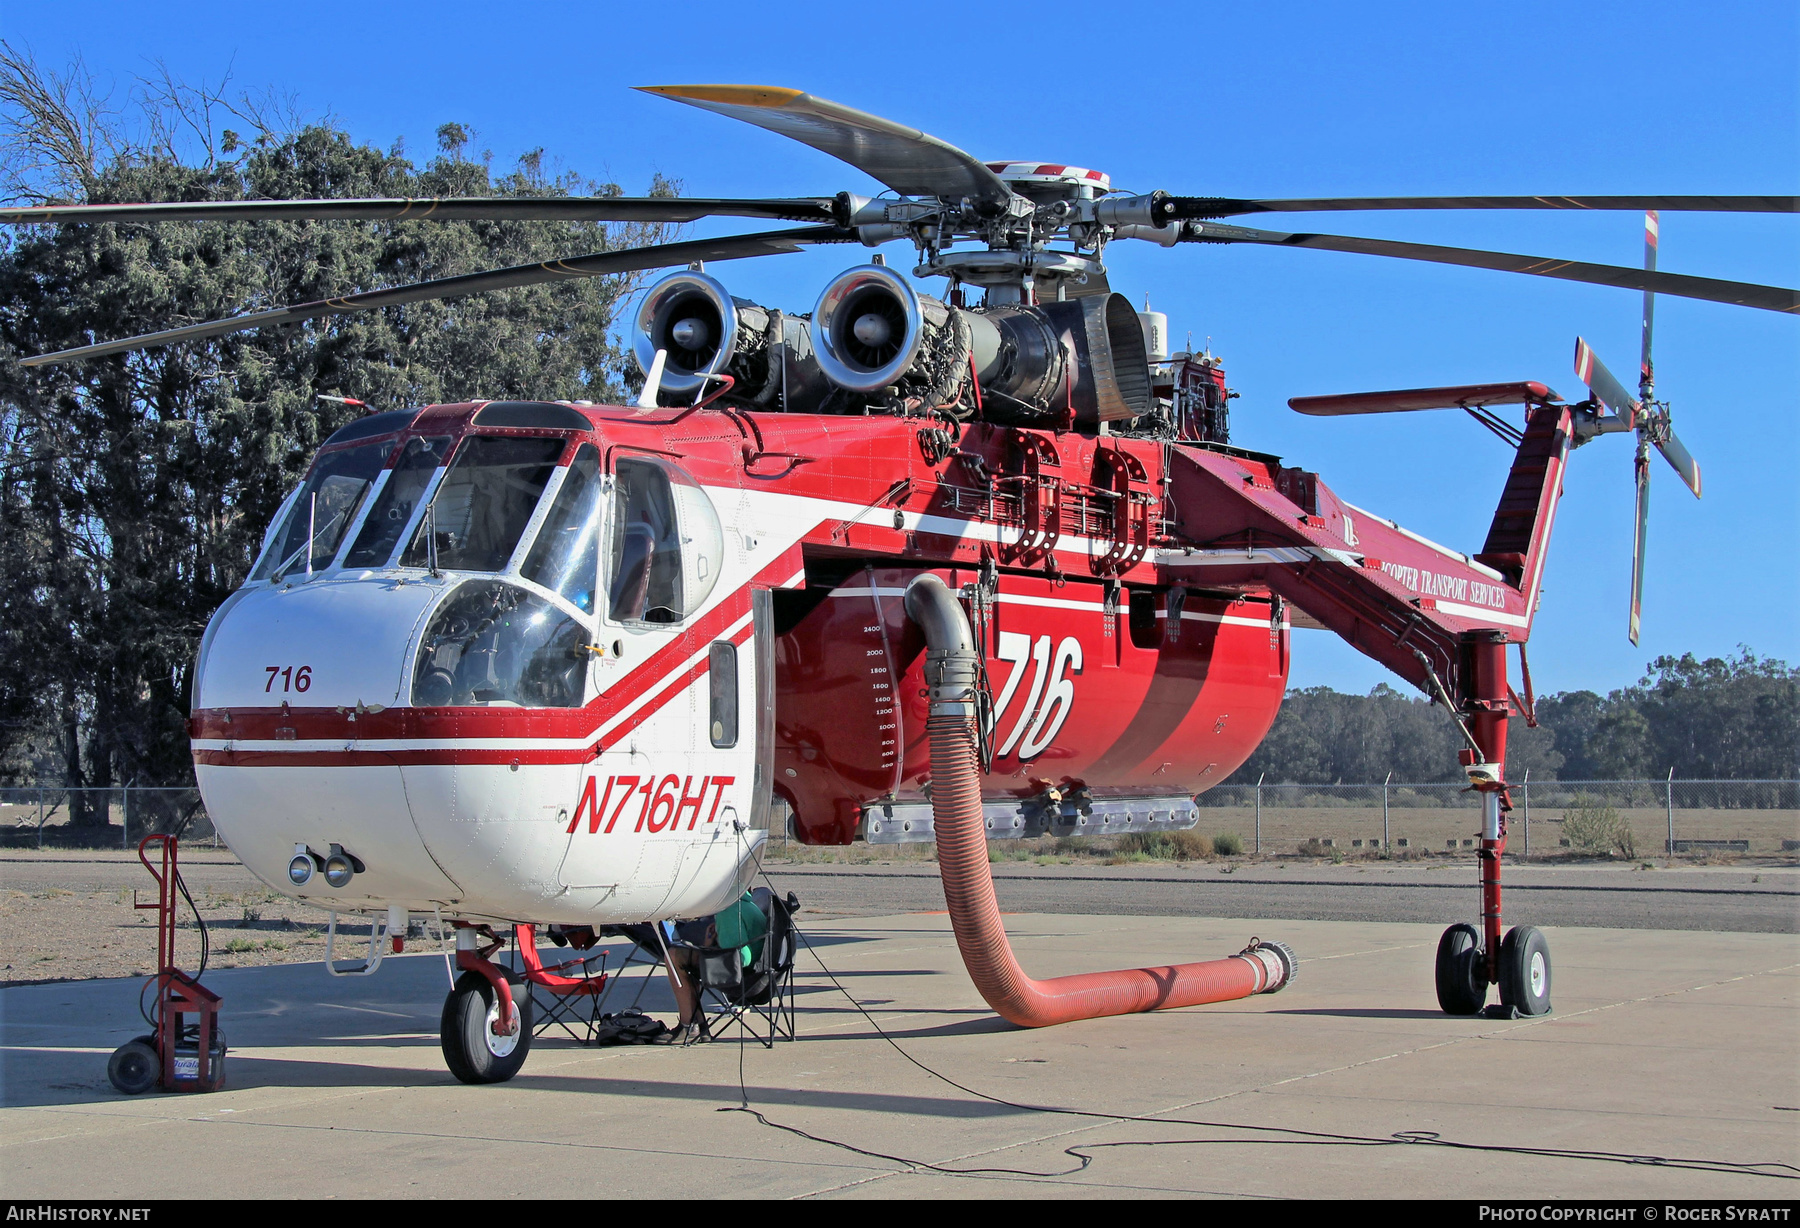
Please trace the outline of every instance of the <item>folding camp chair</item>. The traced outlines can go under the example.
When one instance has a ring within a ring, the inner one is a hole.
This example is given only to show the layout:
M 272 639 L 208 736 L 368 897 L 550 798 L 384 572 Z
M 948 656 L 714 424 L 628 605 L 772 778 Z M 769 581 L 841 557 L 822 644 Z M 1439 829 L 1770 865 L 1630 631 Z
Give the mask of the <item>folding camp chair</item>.
M 783 901 L 761 886 L 750 892 L 752 900 L 762 911 L 768 924 L 760 948 L 747 966 L 743 961 L 741 948 L 698 948 L 700 988 L 710 1036 L 717 1040 L 735 1026 L 768 1048 L 778 1039 L 796 1039 L 793 980 L 798 941 L 792 919 L 799 906 L 797 896 L 791 891 Z
M 515 926 L 515 950 L 521 967 L 517 969 L 530 987 L 534 1038 L 554 1027 L 560 1027 L 573 1039 L 582 1044 L 592 1043 L 600 1015 L 600 1005 L 612 979 L 606 971 L 607 952 L 601 951 L 592 955 L 577 954 L 574 958 L 545 967 L 537 950 L 534 926 L 522 924 Z

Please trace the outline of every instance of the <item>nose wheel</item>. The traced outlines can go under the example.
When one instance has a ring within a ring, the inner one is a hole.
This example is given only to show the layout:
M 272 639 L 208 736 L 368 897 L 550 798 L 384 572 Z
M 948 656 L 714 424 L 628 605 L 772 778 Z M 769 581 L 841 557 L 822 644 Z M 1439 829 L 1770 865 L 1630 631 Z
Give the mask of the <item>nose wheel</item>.
M 518 1074 L 529 1052 L 533 1023 L 530 993 L 523 980 L 509 976 L 508 981 L 518 987 L 513 992 L 518 1018 L 513 1032 L 503 1031 L 501 1002 L 486 978 L 477 972 L 469 971 L 460 976 L 445 1000 L 440 1027 L 441 1046 L 449 1071 L 461 1082 L 473 1084 L 505 1082 Z

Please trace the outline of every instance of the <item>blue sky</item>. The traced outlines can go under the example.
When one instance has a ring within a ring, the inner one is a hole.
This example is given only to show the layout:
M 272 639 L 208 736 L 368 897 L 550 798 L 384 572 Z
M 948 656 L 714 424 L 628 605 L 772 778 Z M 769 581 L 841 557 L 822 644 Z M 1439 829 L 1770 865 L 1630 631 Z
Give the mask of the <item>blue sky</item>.
M 732 81 L 794 86 L 919 127 L 986 158 L 1038 158 L 1105 169 L 1119 188 L 1237 196 L 1800 192 L 1800 7 L 1787 3 L 1265 4 L 1234 6 L 1037 3 L 1028 6 L 614 5 L 156 4 L 62 2 L 0 10 L 0 35 L 56 64 L 76 53 L 122 90 L 160 58 L 178 76 L 284 89 L 364 139 L 428 154 L 439 123 L 462 121 L 501 165 L 539 145 L 569 168 L 639 190 L 660 171 L 695 195 L 873 193 L 877 185 L 810 148 L 627 89 L 632 84 Z M 1459 549 L 1480 547 L 1509 455 L 1467 418 L 1448 414 L 1321 421 L 1290 412 L 1288 396 L 1522 378 L 1540 379 L 1577 400 L 1570 353 L 1579 333 L 1628 381 L 1637 351 L 1638 297 L 1629 291 L 1309 250 L 1118 245 L 1108 254 L 1113 286 L 1169 314 L 1174 337 L 1210 338 L 1235 387 L 1234 440 L 1316 470 L 1343 496 Z M 1800 502 L 1800 319 L 1664 297 L 1658 307 L 1657 372 L 1680 434 L 1704 466 L 1706 497 L 1698 502 L 1656 461 L 1643 645 L 1625 639 L 1632 515 L 1631 445 L 1617 436 L 1583 448 L 1573 458 L 1531 652 L 1539 690 L 1626 685 L 1660 652 L 1754 650 L 1800 661 L 1795 531 Z M 1642 258 L 1638 216 L 1480 213 L 1296 215 L 1259 224 L 1457 244 L 1622 264 Z M 1670 270 L 1791 286 L 1800 281 L 1800 218 L 1665 214 L 1661 265 Z M 841 249 L 714 268 L 740 296 L 803 311 L 847 258 Z M 1326 634 L 1304 632 L 1295 648 L 1293 682 L 1365 691 L 1385 674 Z

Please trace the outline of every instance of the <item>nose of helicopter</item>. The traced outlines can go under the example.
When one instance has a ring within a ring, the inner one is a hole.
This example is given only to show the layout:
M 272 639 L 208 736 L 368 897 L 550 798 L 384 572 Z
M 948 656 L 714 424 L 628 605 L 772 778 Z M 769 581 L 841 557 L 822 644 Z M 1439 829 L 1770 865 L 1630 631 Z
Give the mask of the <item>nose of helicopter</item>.
M 460 897 L 460 889 L 433 863 L 416 830 L 399 766 L 353 753 L 356 712 L 375 712 L 406 703 L 413 640 L 448 585 L 427 579 L 363 576 L 242 590 L 214 616 L 196 670 L 195 706 L 207 728 L 195 730 L 196 772 L 210 817 L 245 865 L 273 886 L 328 907 L 360 909 L 379 903 L 425 908 Z M 355 871 L 334 882 L 326 872 L 289 880 L 290 863 L 324 855 L 341 845 Z
M 448 585 L 425 578 L 364 578 L 360 577 L 248 590 L 218 612 L 196 672 L 196 709 L 280 707 L 397 706 L 405 701 L 410 669 L 410 648 L 423 618 Z

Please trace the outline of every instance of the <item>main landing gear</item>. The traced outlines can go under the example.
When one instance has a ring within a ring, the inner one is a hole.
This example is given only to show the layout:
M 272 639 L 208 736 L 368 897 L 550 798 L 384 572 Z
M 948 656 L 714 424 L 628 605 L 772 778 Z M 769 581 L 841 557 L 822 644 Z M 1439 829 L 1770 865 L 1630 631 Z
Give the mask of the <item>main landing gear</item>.
M 1551 964 L 1547 940 L 1532 926 L 1518 926 L 1503 934 L 1501 920 L 1501 856 L 1506 846 L 1505 810 L 1510 808 L 1503 776 L 1508 712 L 1515 707 L 1529 718 L 1530 711 L 1506 685 L 1505 640 L 1499 633 L 1480 633 L 1464 638 L 1460 675 L 1466 722 L 1424 652 L 1414 651 L 1436 700 L 1451 713 L 1468 746 L 1460 758 L 1483 809 L 1479 861 L 1482 902 L 1482 925 L 1454 924 L 1441 935 L 1435 962 L 1435 986 L 1440 1007 L 1450 1015 L 1470 1016 L 1484 1012 L 1493 1019 L 1538 1016 L 1550 1013 Z M 1488 986 L 1498 984 L 1500 1004 L 1486 1007 Z
M 1534 926 L 1517 926 L 1506 933 L 1499 946 L 1496 971 L 1500 999 L 1498 1008 L 1488 1008 L 1488 1014 L 1508 1018 L 1543 1015 L 1550 1012 L 1551 963 L 1547 940 Z M 1446 929 L 1439 942 L 1435 968 L 1437 997 L 1442 1010 L 1451 1015 L 1474 1015 L 1483 1011 L 1490 982 L 1489 963 L 1474 926 L 1461 922 Z
M 1435 967 L 1436 992 L 1440 1006 L 1447 1014 L 1468 1016 L 1484 1012 L 1489 985 L 1498 984 L 1500 1005 L 1486 1008 L 1488 1016 L 1508 1019 L 1550 1013 L 1551 964 L 1547 940 L 1534 926 L 1517 926 L 1501 935 L 1500 857 L 1507 842 L 1498 789 L 1483 792 L 1483 836 L 1479 853 L 1483 894 L 1483 929 L 1462 922 L 1448 928 L 1439 939 Z

